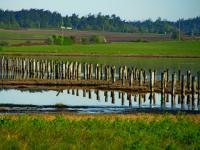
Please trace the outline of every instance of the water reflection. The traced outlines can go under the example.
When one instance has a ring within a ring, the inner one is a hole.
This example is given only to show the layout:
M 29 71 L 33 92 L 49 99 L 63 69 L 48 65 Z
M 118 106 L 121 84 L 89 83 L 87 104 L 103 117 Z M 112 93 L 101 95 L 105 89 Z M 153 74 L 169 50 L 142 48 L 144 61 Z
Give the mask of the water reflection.
M 79 110 L 82 107 L 88 107 L 88 112 L 96 110 L 94 111 L 98 112 L 98 108 L 101 108 L 101 111 L 105 112 L 108 107 L 120 112 L 123 111 L 130 111 L 136 109 L 140 109 L 173 110 L 184 110 L 189 111 L 191 110 L 199 112 L 200 108 L 197 95 L 191 96 L 192 95 L 187 95 L 183 97 L 179 95 L 174 95 L 163 93 L 140 93 L 142 94 L 120 91 L 106 91 L 95 89 L 80 89 L 74 88 L 72 89 L 68 89 L 59 91 L 43 90 L 31 90 L 9 89 L 0 89 L 0 104 L 17 104 L 30 105 L 28 104 L 35 105 L 54 105 L 58 103 L 61 103 L 67 106 L 74 108 L 78 106 Z

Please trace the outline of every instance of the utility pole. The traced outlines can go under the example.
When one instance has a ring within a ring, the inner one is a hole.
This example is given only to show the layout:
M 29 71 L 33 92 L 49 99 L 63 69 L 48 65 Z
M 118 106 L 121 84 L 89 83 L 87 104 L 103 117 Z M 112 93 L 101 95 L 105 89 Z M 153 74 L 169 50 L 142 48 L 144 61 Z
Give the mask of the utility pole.
M 180 17 L 179 19 L 179 42 L 181 39 L 181 28 L 180 25 L 181 27 L 180 21 Z

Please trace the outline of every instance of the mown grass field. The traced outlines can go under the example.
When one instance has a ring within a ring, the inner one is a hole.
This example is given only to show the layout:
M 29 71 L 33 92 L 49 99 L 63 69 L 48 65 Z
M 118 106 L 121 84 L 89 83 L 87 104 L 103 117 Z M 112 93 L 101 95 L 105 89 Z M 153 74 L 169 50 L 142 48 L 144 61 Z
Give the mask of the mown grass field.
M 178 55 L 187 56 L 192 55 L 197 56 L 195 55 L 200 55 L 200 42 L 198 41 L 153 41 L 151 42 L 123 42 L 104 44 L 90 44 L 86 45 L 78 44 L 66 46 L 45 45 L 35 46 L 29 46 L 3 47 L 0 53 L 11 52 L 15 53 L 13 52 L 30 53 L 28 52 L 37 53 L 57 53 L 78 54 L 105 54 L 109 55 L 116 54 L 125 54 L 129 55 L 130 54 L 151 55 Z
M 172 115 L 147 114 L 123 115 L 80 115 L 75 114 L 61 115 L 35 115 L 0 115 L 0 149 L 181 149 L 179 150 L 188 149 L 200 149 L 200 124 L 199 115 L 182 115 L 184 114 Z

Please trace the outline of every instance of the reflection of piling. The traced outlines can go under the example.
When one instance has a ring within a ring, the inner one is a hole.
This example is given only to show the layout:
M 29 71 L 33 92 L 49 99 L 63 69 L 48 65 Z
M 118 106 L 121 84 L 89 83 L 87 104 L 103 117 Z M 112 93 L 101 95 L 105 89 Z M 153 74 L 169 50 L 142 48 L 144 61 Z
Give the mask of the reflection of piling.
M 125 99 L 124 98 L 125 94 L 126 93 L 122 92 L 121 103 L 122 107 L 124 105 Z
M 86 97 L 86 91 L 87 90 L 83 89 L 83 97 Z
M 105 101 L 106 102 L 108 102 L 108 91 L 104 91 Z
M 88 90 L 89 94 L 89 96 L 88 94 L 90 100 L 92 98 L 91 94 L 91 90 Z
M 98 100 L 100 100 L 99 90 L 96 90 L 97 101 Z
M 115 102 L 115 96 L 114 91 L 111 91 L 111 100 L 112 98 L 111 103 L 114 104 Z

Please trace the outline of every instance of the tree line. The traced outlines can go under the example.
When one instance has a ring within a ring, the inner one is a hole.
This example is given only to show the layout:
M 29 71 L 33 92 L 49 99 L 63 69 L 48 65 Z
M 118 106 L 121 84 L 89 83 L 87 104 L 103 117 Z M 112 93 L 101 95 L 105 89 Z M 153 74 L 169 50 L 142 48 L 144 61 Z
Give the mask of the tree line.
M 63 17 L 60 13 L 56 12 L 52 12 L 47 10 L 39 9 L 22 10 L 18 11 L 2 10 L 0 8 L 0 28 L 7 28 L 11 29 L 18 28 L 60 28 L 61 26 L 70 27 L 74 29 L 81 30 L 91 30 L 104 31 L 119 32 L 142 33 L 150 33 L 167 34 L 171 34 L 179 32 L 179 25 L 181 30 L 182 34 L 191 35 L 200 35 L 200 17 L 185 20 L 183 19 L 174 22 L 165 20 L 158 18 L 157 20 L 153 21 L 149 19 L 144 21 L 126 21 L 115 15 L 103 15 L 100 13 L 96 15 L 90 14 L 86 16 L 79 17 L 77 14 L 73 14 L 70 16 L 67 15 Z

